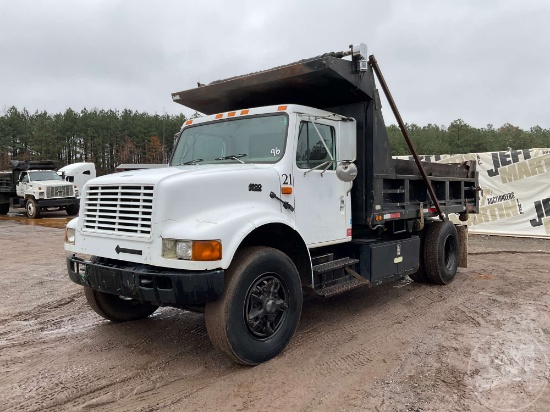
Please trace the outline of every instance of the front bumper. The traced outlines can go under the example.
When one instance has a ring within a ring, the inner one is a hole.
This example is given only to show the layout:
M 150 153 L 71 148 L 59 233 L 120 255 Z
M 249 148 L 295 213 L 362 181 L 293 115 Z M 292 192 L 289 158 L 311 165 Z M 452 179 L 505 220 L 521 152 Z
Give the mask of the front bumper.
M 58 207 L 74 205 L 79 205 L 80 203 L 80 199 L 76 198 L 63 198 L 59 199 L 37 199 L 37 205 L 40 207 Z
M 220 297 L 223 290 L 224 280 L 224 273 L 222 269 L 217 270 L 195 271 L 168 269 L 146 265 L 112 260 L 96 262 L 83 260 L 71 254 L 67 259 L 67 268 L 70 279 L 76 283 L 102 292 L 114 294 L 143 301 L 177 305 L 199 305 L 216 300 Z

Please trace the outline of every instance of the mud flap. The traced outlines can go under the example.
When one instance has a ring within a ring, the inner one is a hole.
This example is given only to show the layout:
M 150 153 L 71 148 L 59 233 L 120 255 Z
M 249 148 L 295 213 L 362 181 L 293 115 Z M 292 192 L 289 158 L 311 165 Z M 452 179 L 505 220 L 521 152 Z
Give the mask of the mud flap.
M 468 225 L 455 225 L 458 234 L 459 246 L 459 256 L 458 267 L 463 268 L 468 268 Z

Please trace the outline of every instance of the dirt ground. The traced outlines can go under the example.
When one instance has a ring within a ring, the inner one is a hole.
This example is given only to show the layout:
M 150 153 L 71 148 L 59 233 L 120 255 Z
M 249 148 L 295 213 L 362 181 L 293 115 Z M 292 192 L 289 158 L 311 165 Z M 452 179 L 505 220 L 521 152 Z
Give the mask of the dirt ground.
M 470 236 L 470 266 L 461 270 L 450 286 L 429 286 L 404 280 L 374 288 L 361 288 L 330 299 L 306 299 L 299 329 L 283 355 L 257 367 L 237 366 L 215 351 L 208 338 L 203 315 L 163 307 L 147 320 L 115 325 L 97 316 L 86 304 L 81 288 L 67 279 L 62 225 L 69 219 L 61 212 L 37 222 L 51 226 L 29 225 L 28 219 L 13 217 L 0 219 L 0 409 L 24 411 L 55 410 L 185 411 L 190 410 L 251 411 L 271 410 L 314 411 L 468 411 L 507 410 L 550 411 L 549 366 L 550 346 L 550 240 Z

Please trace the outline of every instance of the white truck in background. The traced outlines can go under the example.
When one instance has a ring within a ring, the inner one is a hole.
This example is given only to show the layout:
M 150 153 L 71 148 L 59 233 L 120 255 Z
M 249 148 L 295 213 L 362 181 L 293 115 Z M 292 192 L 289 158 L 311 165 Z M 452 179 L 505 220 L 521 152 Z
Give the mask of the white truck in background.
M 57 170 L 57 174 L 64 180 L 74 184 L 79 193 L 82 193 L 82 190 L 86 182 L 96 177 L 96 168 L 94 163 L 88 162 L 77 162 L 63 167 Z
M 19 208 L 25 208 L 26 217 L 34 219 L 40 217 L 41 213 L 50 210 L 65 210 L 69 216 L 77 215 L 79 211 L 79 193 L 75 184 L 64 181 L 55 171 L 55 164 L 51 161 L 12 161 L 12 171 L 0 173 L 0 214 L 7 214 L 10 207 Z

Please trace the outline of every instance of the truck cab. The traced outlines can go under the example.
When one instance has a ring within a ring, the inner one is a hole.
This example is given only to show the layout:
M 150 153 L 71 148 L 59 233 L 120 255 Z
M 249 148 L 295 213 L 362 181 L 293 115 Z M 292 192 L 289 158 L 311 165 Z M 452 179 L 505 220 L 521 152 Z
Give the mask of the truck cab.
M 71 183 L 75 186 L 75 193 L 78 192 L 76 196 L 79 197 L 79 195 L 82 191 L 84 185 L 87 181 L 96 177 L 96 171 L 95 164 L 90 162 L 79 162 L 71 164 L 58 169 L 56 173 L 64 180 Z
M 241 165 L 254 165 L 254 169 L 271 170 L 269 174 L 255 176 L 253 170 L 247 173 L 248 183 L 243 184 L 255 201 L 262 199 L 273 210 L 273 199 L 281 199 L 275 205 L 277 210 L 298 232 L 309 248 L 327 244 L 345 242 L 351 240 L 351 208 L 350 193 L 353 183 L 340 180 L 336 174 L 336 166 L 342 160 L 355 160 L 355 121 L 326 111 L 299 105 L 280 105 L 257 108 L 250 108 L 218 114 L 188 121 L 182 131 L 171 161 L 171 166 L 186 165 L 198 170 L 202 166 L 216 167 L 228 164 L 233 168 L 246 167 Z M 278 198 L 271 198 L 264 195 L 272 193 Z
M 413 162 L 392 160 L 372 69 L 365 61 L 366 45 L 352 48 L 350 61 L 343 59 L 346 53 L 334 53 L 172 94 L 172 99 L 207 115 L 187 120 L 176 138 L 176 145 L 168 168 L 128 171 L 93 179 L 86 183 L 81 200 L 82 214 L 66 226 L 65 245 L 69 278 L 82 286 L 90 306 L 102 317 L 117 322 L 149 317 L 160 305 L 204 312 L 211 343 L 237 362 L 252 365 L 271 359 L 285 348 L 298 326 L 304 293 L 326 297 L 358 287 L 373 286 L 409 275 L 418 282 L 446 284 L 453 280 L 459 265 L 465 265 L 466 231 L 444 218 L 443 213 L 476 213 L 477 209 L 475 161 L 459 165 L 424 165 L 427 181 Z M 89 260 L 76 254 L 93 255 Z M 438 199 L 428 196 L 432 190 Z

